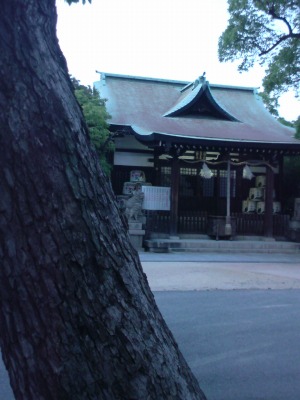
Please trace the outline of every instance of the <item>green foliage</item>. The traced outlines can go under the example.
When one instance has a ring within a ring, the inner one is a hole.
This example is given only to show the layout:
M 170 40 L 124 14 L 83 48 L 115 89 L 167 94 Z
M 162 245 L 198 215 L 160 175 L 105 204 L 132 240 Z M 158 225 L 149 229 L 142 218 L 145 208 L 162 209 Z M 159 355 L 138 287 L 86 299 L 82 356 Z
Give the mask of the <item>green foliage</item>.
M 264 91 L 269 94 L 273 105 L 277 106 L 280 94 L 292 88 L 293 88 L 297 97 L 300 93 L 299 87 L 300 77 L 300 40 L 290 39 L 288 45 L 280 49 L 270 62 L 267 69 L 265 78 L 263 80 Z
M 262 92 L 258 94 L 262 97 L 262 99 L 267 108 L 270 112 L 272 114 L 276 117 L 278 118 L 279 116 L 278 110 L 277 109 L 279 106 L 278 98 L 275 98 L 275 99 L 265 92 Z
M 296 139 L 300 139 L 300 117 L 299 115 L 296 121 L 288 121 L 281 117 L 278 117 L 277 120 L 284 125 L 287 126 L 291 127 L 296 129 L 295 137 Z M 300 174 L 300 170 L 299 168 L 299 172 Z
M 277 118 L 277 120 L 282 124 L 286 126 L 294 128 L 292 127 L 294 127 L 294 123 L 290 121 L 288 121 L 284 118 L 282 117 Z
M 107 121 L 110 117 L 106 110 L 105 104 L 105 100 L 100 97 L 98 91 L 88 86 L 81 85 L 75 78 L 71 78 L 75 91 L 75 95 L 81 107 L 89 130 L 91 141 L 95 147 L 103 170 L 107 174 L 109 174 L 111 167 L 108 160 L 109 155 L 114 149 L 113 143 L 110 139 L 111 135 L 109 130 Z
M 229 61 L 240 60 L 238 69 L 245 72 L 257 62 L 266 67 L 266 75 L 263 81 L 266 105 L 273 114 L 278 106 L 278 98 L 281 93 L 293 89 L 296 96 L 300 95 L 299 83 L 300 79 L 300 29 L 299 0 L 228 0 L 230 17 L 228 26 L 219 39 L 219 61 Z
M 294 125 L 296 129 L 296 132 L 295 137 L 298 139 L 300 139 L 300 116 L 297 117 L 299 118 L 295 121 Z
M 297 139 L 300 139 L 300 116 L 298 116 L 297 120 L 290 122 L 291 121 L 286 121 L 284 118 L 280 117 L 279 116 L 278 121 L 284 125 L 289 126 L 296 129 L 296 132 L 294 137 Z M 299 171 L 300 173 L 300 169 L 299 167 Z

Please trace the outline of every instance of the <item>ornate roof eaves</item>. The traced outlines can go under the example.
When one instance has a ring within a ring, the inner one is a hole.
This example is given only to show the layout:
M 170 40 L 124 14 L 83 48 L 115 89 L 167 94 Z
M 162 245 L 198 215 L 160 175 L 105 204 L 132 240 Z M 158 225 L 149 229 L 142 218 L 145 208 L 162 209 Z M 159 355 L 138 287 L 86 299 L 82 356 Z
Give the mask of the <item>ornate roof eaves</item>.
M 215 99 L 213 96 L 212 92 L 211 92 L 209 84 L 207 86 L 207 94 L 212 105 L 222 114 L 230 121 L 237 122 L 242 122 L 236 118 L 231 114 L 224 109 Z
M 196 81 L 189 84 L 184 87 L 181 91 L 182 93 L 186 90 L 191 88 L 192 84 L 194 86 L 191 90 L 184 98 L 180 100 L 170 109 L 162 116 L 167 117 L 171 117 L 179 115 L 194 104 L 197 100 L 201 97 L 205 90 L 208 82 L 205 80 L 195 86 Z
M 230 121 L 241 122 L 228 112 L 215 100 L 211 91 L 209 81 L 207 81 L 203 75 L 195 81 L 187 85 L 183 88 L 181 90 L 182 93 L 190 88 L 190 92 L 180 101 L 163 115 L 165 117 L 172 117 L 179 116 L 183 113 L 199 100 L 203 95 L 207 95 L 210 103 L 214 109 L 226 119 Z

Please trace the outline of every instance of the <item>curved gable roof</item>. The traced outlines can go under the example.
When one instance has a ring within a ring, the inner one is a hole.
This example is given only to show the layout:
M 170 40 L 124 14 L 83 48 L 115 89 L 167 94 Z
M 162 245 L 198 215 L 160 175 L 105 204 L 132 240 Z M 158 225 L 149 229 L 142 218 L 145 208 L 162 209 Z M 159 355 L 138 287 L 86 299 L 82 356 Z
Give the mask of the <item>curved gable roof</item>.
M 300 146 L 300 141 L 294 138 L 295 130 L 280 124 L 265 108 L 259 96 L 254 88 L 236 87 L 209 84 L 207 81 L 201 82 L 193 89 L 193 84 L 186 82 L 154 79 L 102 73 L 101 82 L 95 85 L 100 91 L 102 97 L 107 99 L 107 109 L 111 116 L 110 125 L 131 127 L 138 138 L 144 141 L 159 138 L 187 140 L 191 139 L 199 141 L 208 140 L 222 142 L 246 142 L 277 145 L 284 144 L 288 146 Z M 201 109 L 201 105 L 208 105 L 210 110 L 205 114 Z
M 174 106 L 164 114 L 165 117 L 184 116 L 193 116 L 201 118 L 210 118 L 222 119 L 232 121 L 238 121 L 236 119 L 220 106 L 214 98 L 211 92 L 208 84 L 203 76 L 201 76 L 192 84 L 187 85 L 181 90 L 182 94 Z

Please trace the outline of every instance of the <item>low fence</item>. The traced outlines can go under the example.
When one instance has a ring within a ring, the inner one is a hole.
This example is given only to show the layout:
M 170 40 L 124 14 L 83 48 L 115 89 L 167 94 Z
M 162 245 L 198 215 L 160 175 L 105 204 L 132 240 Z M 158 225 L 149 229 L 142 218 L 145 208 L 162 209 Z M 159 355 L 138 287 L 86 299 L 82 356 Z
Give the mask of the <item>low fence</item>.
M 192 212 L 185 211 L 187 212 L 181 212 L 178 219 L 178 234 L 207 234 L 207 224 L 208 214 L 205 212 L 190 211 Z M 257 235 L 262 236 L 264 233 L 264 214 L 259 214 L 233 213 L 232 216 L 236 218 L 236 234 L 241 235 Z M 170 214 L 168 211 L 146 211 L 146 232 L 150 232 L 162 233 L 169 234 Z M 277 214 L 273 214 L 273 232 L 274 236 L 286 236 L 288 230 L 289 220 L 290 219 L 289 215 Z
M 179 215 L 178 228 L 178 232 L 181 233 L 202 234 L 207 232 L 207 213 L 205 212 L 186 212 Z
M 147 210 L 143 212 L 145 212 L 146 220 L 146 225 L 145 229 L 147 234 L 151 233 L 149 232 L 168 234 L 170 230 L 170 212 L 168 211 L 151 211 Z
M 257 214 L 233 213 L 233 215 L 236 219 L 237 229 L 237 233 L 241 235 L 264 235 L 264 214 Z M 289 215 L 281 214 L 273 214 L 273 236 L 286 236 L 288 230 L 290 217 Z

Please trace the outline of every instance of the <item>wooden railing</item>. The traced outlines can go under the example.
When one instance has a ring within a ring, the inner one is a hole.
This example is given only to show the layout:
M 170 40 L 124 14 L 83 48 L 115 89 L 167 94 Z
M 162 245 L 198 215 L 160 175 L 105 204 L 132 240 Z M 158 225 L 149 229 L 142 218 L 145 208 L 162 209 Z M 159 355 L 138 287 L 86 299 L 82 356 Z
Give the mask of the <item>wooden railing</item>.
M 285 214 L 275 214 L 273 217 L 274 231 L 274 235 L 277 236 L 285 236 L 285 238 L 288 234 L 289 226 L 290 216 Z
M 235 217 L 236 221 L 236 233 L 240 235 L 258 235 L 262 236 L 264 233 L 264 216 L 263 214 L 249 213 L 233 213 L 232 216 Z
M 180 233 L 202 234 L 207 232 L 207 212 L 202 212 L 193 211 L 189 212 L 185 212 L 180 215 L 179 214 L 178 229 L 179 233 Z
M 178 220 L 178 234 L 207 234 L 207 220 L 208 214 L 205 212 L 189 211 L 191 212 L 185 211 L 180 213 Z M 236 234 L 241 235 L 256 235 L 260 236 L 264 235 L 264 214 L 259 214 L 233 213 L 232 216 L 236 218 Z M 169 234 L 170 213 L 167 211 L 146 211 L 146 229 L 147 233 L 152 232 Z M 273 232 L 274 236 L 286 236 L 290 217 L 289 215 L 275 214 L 273 216 Z
M 146 232 L 146 235 L 152 232 L 159 233 L 164 233 L 168 234 L 170 230 L 170 212 L 168 211 L 150 211 L 146 210 L 148 211 L 144 211 L 146 218 L 146 224 L 145 228 Z
M 262 214 L 248 213 L 250 214 L 242 213 L 233 213 L 233 215 L 236 219 L 237 229 L 237 234 L 242 235 L 264 235 L 264 215 Z M 281 214 L 273 214 L 273 236 L 286 236 L 288 228 L 290 217 L 289 215 Z

